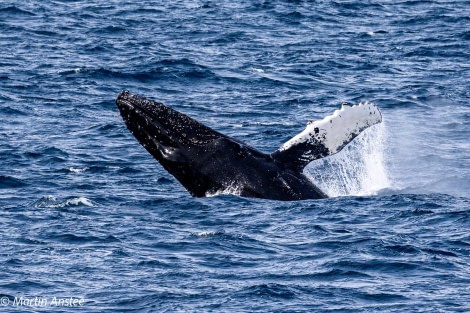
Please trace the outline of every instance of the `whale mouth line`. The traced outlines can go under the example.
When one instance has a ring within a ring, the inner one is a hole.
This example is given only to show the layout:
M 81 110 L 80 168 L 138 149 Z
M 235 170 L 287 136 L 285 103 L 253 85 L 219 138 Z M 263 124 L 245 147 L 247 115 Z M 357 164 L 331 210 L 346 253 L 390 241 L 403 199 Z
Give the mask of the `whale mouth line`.
M 116 101 L 118 104 L 124 106 L 124 105 L 130 108 L 131 109 L 135 109 L 135 105 L 130 102 L 130 101 L 126 99 L 122 99 L 118 98 Z

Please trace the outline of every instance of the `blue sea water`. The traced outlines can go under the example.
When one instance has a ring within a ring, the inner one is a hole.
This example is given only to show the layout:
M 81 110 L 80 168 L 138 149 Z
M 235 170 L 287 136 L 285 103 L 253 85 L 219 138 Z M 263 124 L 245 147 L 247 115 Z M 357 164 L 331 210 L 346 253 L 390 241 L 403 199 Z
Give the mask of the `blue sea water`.
M 178 1 L 62 0 L 22 1 L 3 0 L 0 4 L 0 298 L 1 311 L 68 312 L 73 302 L 79 312 L 470 312 L 470 1 L 288 1 L 266 0 L 224 1 Z M 228 193 L 195 199 L 143 149 L 127 130 L 113 101 L 123 89 L 163 102 L 228 135 L 269 153 L 303 129 L 306 122 L 331 114 L 343 102 L 372 101 L 381 108 L 384 121 L 338 155 L 308 166 L 308 175 L 333 197 L 323 200 L 287 202 L 242 198 Z

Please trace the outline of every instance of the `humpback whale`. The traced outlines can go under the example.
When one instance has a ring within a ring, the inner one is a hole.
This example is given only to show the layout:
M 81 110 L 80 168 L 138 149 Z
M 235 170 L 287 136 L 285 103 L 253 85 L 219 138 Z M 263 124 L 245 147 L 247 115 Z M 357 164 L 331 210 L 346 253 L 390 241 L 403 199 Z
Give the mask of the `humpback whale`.
M 303 173 L 304 167 L 312 161 L 337 153 L 365 129 L 382 121 L 381 113 L 375 105 L 367 102 L 352 106 L 345 104 L 331 115 L 319 121 L 309 122 L 304 130 L 285 143 L 275 152 L 268 154 L 262 152 L 237 139 L 224 135 L 161 103 L 124 91 L 117 97 L 116 102 L 126 126 L 146 150 L 195 197 L 202 197 L 226 190 L 235 190 L 238 195 L 245 197 L 252 197 L 279 200 L 298 200 L 328 198 L 326 194 L 311 182 Z

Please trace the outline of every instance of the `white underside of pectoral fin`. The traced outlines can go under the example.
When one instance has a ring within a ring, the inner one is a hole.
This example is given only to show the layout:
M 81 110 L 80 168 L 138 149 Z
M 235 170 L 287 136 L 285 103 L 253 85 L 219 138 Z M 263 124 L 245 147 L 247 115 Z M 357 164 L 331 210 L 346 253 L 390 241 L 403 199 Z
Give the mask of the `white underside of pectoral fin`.
M 323 144 L 328 150 L 330 155 L 338 152 L 361 132 L 367 128 L 382 121 L 382 117 L 378 108 L 372 103 L 367 102 L 352 106 L 343 104 L 341 109 L 336 111 L 332 114 L 319 121 L 316 121 L 308 124 L 305 130 L 294 137 L 281 146 L 280 151 L 287 150 L 293 146 L 305 142 L 310 142 L 313 144 Z

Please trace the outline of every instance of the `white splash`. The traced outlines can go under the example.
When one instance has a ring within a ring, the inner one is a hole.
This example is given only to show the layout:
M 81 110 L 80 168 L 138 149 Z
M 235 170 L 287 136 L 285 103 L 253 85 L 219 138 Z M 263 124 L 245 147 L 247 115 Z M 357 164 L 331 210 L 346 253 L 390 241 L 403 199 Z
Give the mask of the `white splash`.
M 212 197 L 220 195 L 241 195 L 241 187 L 232 182 L 229 186 L 224 189 L 218 190 L 215 192 L 206 192 L 206 197 Z
M 390 183 L 386 169 L 385 150 L 385 128 L 384 123 L 372 126 L 356 138 L 340 152 L 329 157 L 317 160 L 311 163 L 305 168 L 304 172 L 317 186 L 331 197 L 344 196 L 352 196 L 373 195 L 384 189 L 390 188 Z

